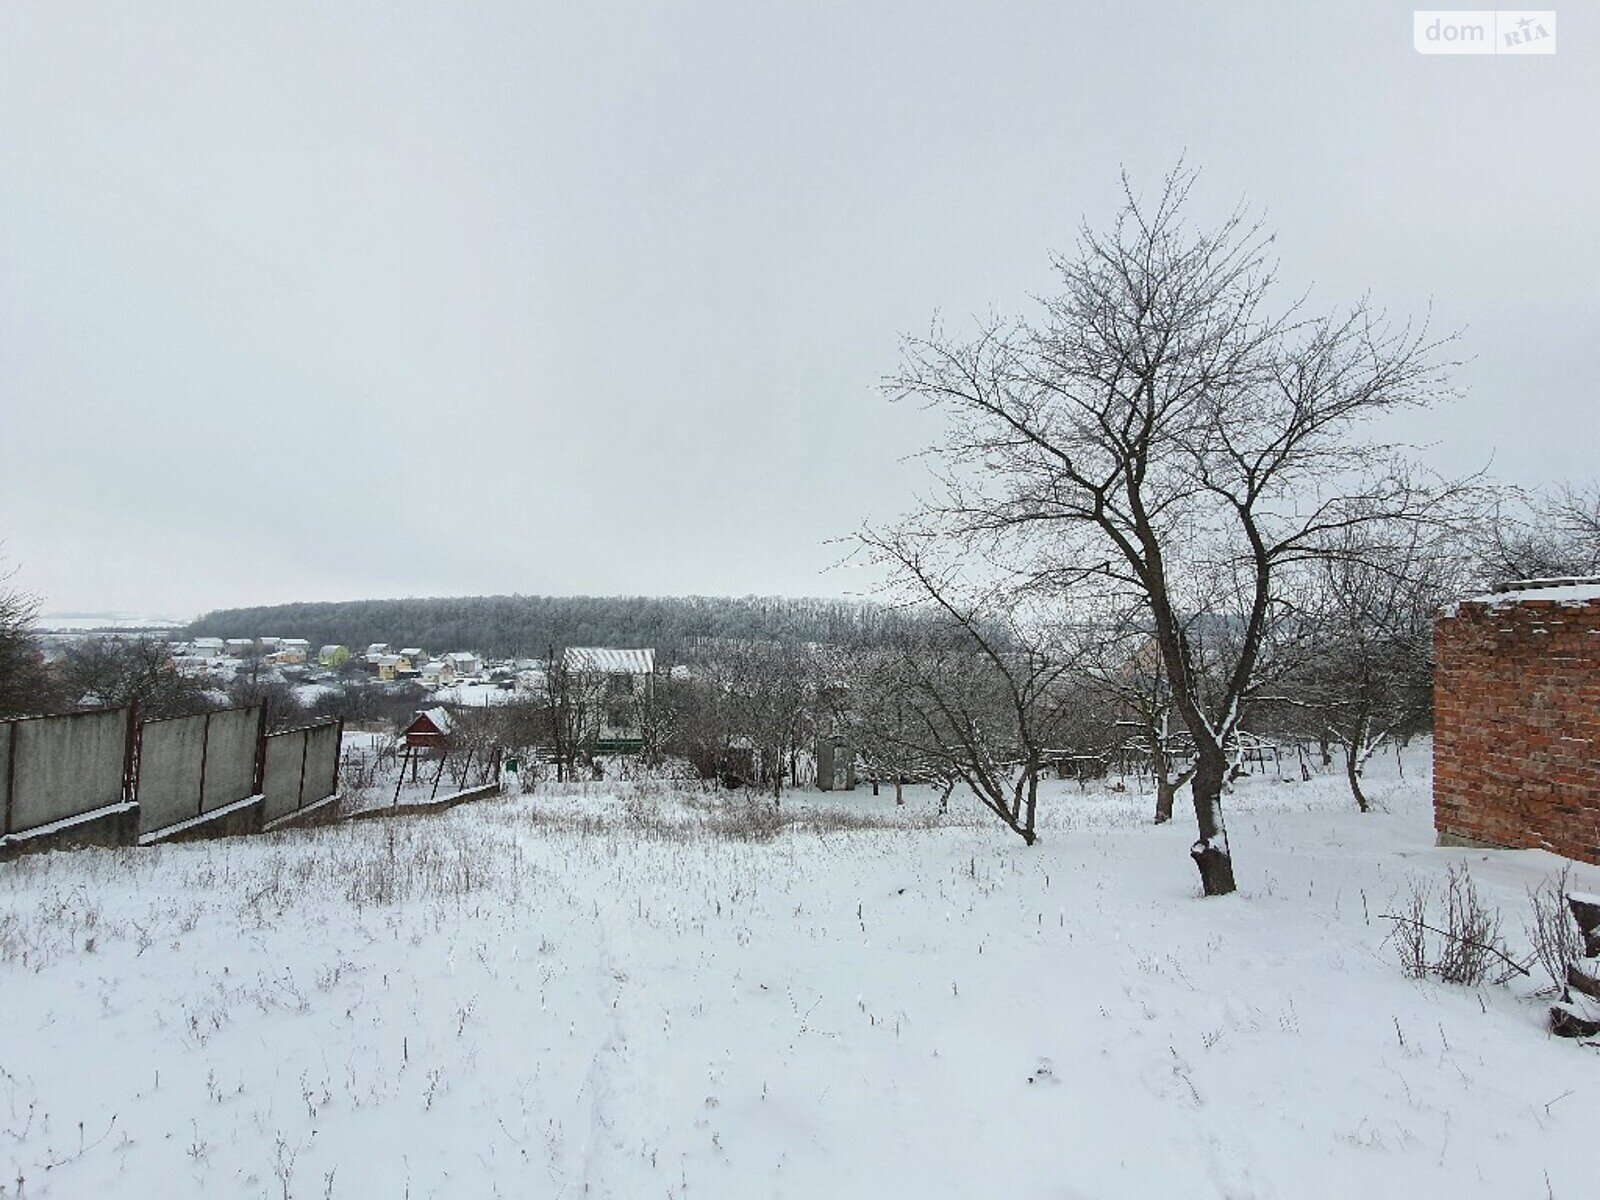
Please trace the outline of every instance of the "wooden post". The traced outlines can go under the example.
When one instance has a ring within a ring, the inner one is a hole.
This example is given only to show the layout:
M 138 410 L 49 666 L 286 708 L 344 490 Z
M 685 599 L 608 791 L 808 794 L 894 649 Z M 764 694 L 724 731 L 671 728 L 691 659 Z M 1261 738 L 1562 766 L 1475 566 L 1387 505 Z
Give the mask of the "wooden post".
M 406 760 L 402 760 L 399 772 L 394 796 L 390 807 L 396 807 L 405 781 Z M 413 779 L 415 775 L 415 748 L 408 745 L 405 758 L 411 760 L 413 771 Z
M 439 766 L 435 776 L 430 794 L 430 802 L 436 798 L 440 781 L 444 772 L 448 751 L 441 746 Z M 471 750 L 469 749 L 467 765 L 470 769 Z

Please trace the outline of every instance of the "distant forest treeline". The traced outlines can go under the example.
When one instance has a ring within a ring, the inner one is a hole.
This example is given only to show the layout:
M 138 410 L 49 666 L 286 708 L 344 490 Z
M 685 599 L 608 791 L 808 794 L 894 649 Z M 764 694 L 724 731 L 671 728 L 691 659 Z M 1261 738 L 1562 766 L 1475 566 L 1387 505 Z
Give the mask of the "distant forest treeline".
M 304 637 L 314 645 L 341 644 L 358 651 L 375 642 L 421 647 L 436 654 L 462 649 L 497 657 L 541 657 L 549 646 L 652 647 L 674 658 L 691 658 L 698 639 L 748 639 L 795 643 L 814 642 L 879 644 L 912 619 L 900 610 L 868 601 L 778 598 L 547 597 L 514 595 L 299 603 L 218 610 L 202 616 L 185 630 L 187 636 L 246 637 Z

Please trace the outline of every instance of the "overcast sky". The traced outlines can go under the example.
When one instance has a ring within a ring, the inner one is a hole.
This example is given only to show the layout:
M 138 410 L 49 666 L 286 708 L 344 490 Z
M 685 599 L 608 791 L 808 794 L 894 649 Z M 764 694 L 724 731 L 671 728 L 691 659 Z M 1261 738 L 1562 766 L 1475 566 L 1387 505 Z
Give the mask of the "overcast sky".
M 1600 317 L 1600 63 L 1591 13 L 1562 8 L 1555 57 L 1421 57 L 1412 48 L 1411 7 L 1390 3 L 1025 3 L 337 4 L 19 3 L 0 4 L 0 539 L 21 583 L 54 612 L 109 609 L 184 617 L 215 606 L 290 600 L 477 593 L 836 594 L 859 588 L 827 540 L 907 507 L 921 475 L 904 457 L 930 438 L 930 417 L 883 401 L 876 382 L 896 365 L 899 334 L 994 309 L 1013 312 L 1050 285 L 1047 254 L 1113 211 L 1119 166 L 1152 185 L 1185 152 L 1217 210 L 1245 197 L 1279 230 L 1283 274 L 1331 305 L 1367 290 L 1387 308 L 1465 330 L 1464 400 L 1409 434 L 1448 471 L 1484 465 L 1518 483 L 1595 477 Z

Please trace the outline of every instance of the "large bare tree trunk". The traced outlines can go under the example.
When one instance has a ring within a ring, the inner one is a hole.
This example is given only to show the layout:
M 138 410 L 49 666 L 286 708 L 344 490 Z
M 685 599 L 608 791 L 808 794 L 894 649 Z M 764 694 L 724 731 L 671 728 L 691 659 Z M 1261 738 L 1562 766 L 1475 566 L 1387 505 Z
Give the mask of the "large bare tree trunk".
M 1221 795 L 1227 771 L 1226 757 L 1220 747 L 1206 747 L 1200 751 L 1191 785 L 1199 836 L 1190 853 L 1200 873 L 1204 895 L 1211 896 L 1230 894 L 1236 890 L 1231 855 L 1220 812 Z
M 1362 790 L 1360 783 L 1356 756 L 1354 750 L 1347 748 L 1346 759 L 1346 772 L 1348 781 L 1352 794 L 1356 801 L 1360 812 L 1365 813 L 1370 812 L 1370 805 Z
M 1173 817 L 1175 798 L 1179 785 L 1167 777 L 1164 770 L 1156 775 L 1157 795 L 1154 820 L 1156 824 L 1168 823 Z

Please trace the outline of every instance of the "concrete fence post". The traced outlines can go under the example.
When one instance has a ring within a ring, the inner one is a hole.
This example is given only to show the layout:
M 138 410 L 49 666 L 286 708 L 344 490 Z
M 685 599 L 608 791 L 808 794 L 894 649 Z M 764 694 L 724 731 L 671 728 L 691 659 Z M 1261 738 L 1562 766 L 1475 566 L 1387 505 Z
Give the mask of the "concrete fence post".
M 124 756 L 122 798 L 123 803 L 133 803 L 137 798 L 140 750 L 142 742 L 142 727 L 138 701 L 134 700 L 128 705 Z
M 335 735 L 335 745 L 333 757 L 332 776 L 329 795 L 337 795 L 339 791 L 340 774 L 342 761 L 343 736 L 345 721 L 344 715 L 340 715 L 337 719 Z
M 10 834 L 13 830 L 13 818 L 16 758 L 17 754 L 17 744 L 22 722 L 10 721 L 9 726 L 5 771 L 6 779 L 3 824 L 0 834 Z
M 202 727 L 202 743 L 200 760 L 198 793 L 196 807 L 196 816 L 204 815 L 204 803 L 211 716 L 209 711 L 204 714 L 204 719 Z
M 264 787 L 265 763 L 267 742 L 267 721 L 266 707 L 263 702 L 259 712 L 256 751 L 256 759 L 252 782 L 252 793 L 261 794 Z

